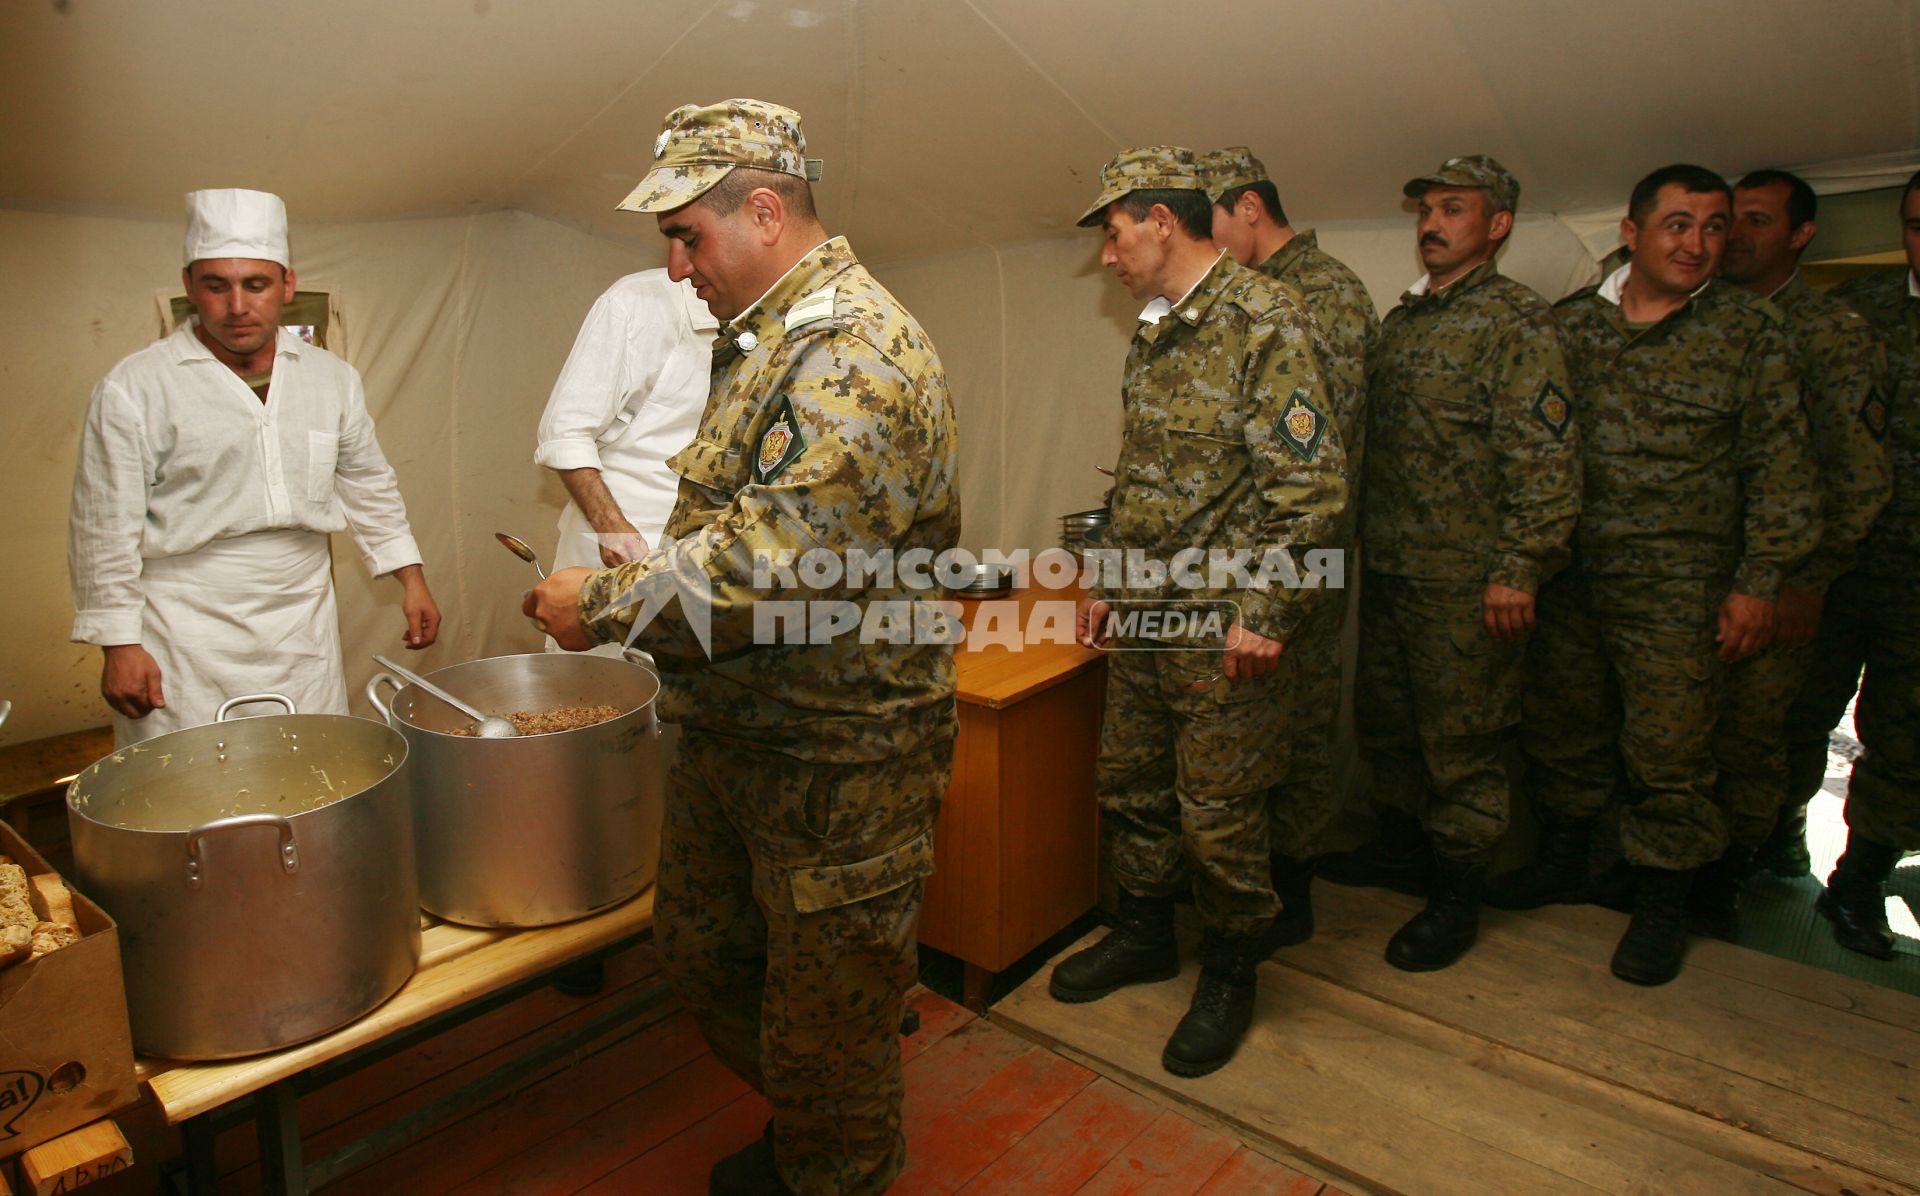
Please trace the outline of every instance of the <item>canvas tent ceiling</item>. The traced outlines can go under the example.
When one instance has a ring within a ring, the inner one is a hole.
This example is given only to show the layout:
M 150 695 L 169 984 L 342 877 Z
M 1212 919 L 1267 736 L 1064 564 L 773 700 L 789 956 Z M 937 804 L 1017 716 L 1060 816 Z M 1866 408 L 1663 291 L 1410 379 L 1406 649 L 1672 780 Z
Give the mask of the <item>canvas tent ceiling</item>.
M 1059 235 L 1088 198 L 1090 174 L 1119 146 L 1144 141 L 1252 144 L 1280 174 L 1288 205 L 1317 219 L 1396 216 L 1401 181 L 1446 152 L 1493 152 L 1519 174 L 1531 211 L 1576 212 L 1617 205 L 1634 179 L 1658 162 L 1692 159 L 1725 171 L 1908 151 L 1920 143 L 1920 0 L 1608 0 L 1216 0 L 1185 7 L 1158 0 L 540 0 L 166 0 L 14 0 L 0 15 L 0 207 L 172 218 L 182 192 L 207 185 L 264 185 L 284 193 L 302 219 L 340 222 L 518 208 L 603 237 L 652 244 L 651 222 L 611 210 L 643 170 L 661 114 L 676 103 L 747 93 L 798 107 L 828 172 L 820 191 L 824 212 L 876 261 Z

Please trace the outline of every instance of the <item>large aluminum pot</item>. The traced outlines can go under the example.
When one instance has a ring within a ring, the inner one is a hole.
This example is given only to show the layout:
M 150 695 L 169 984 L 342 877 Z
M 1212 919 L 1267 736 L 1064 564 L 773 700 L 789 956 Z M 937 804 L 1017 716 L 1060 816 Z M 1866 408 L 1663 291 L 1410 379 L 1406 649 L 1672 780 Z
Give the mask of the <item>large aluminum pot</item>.
M 368 682 L 367 696 L 409 744 L 422 905 L 441 918 L 470 925 L 528 927 L 569 921 L 621 903 L 652 882 L 657 870 L 664 789 L 654 702 L 660 687 L 654 672 L 634 660 L 581 654 L 537 653 L 475 660 L 429 673 L 425 678 L 484 712 L 503 714 L 608 704 L 624 712 L 605 723 L 554 733 L 496 740 L 455 735 L 473 720 L 409 683 L 383 672 Z
M 413 974 L 421 948 L 405 738 L 373 720 L 342 715 L 296 714 L 291 701 L 279 695 L 252 695 L 227 701 L 213 724 L 177 731 L 117 750 L 80 773 L 68 789 L 69 822 L 79 885 L 118 921 L 134 1045 L 144 1053 L 182 1059 L 223 1059 L 266 1051 L 322 1035 L 363 1015 L 395 992 Z M 224 720 L 241 705 L 267 700 L 286 706 L 287 714 Z

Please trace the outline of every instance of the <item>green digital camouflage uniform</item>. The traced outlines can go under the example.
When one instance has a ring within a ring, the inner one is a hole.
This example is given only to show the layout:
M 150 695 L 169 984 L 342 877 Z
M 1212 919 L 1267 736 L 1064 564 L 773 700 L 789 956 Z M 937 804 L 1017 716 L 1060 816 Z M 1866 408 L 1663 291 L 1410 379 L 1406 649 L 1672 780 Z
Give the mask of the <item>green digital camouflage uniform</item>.
M 1836 287 L 1832 293 L 1866 316 L 1886 348 L 1889 370 L 1887 395 L 1860 408 L 1861 421 L 1884 436 L 1894 493 L 1859 549 L 1856 567 L 1831 585 L 1819 631 L 1807 651 L 1809 675 L 1786 720 L 1792 801 L 1801 802 L 1819 792 L 1825 775 L 1827 737 L 1858 687 L 1855 727 L 1863 749 L 1852 770 L 1846 805 L 1847 824 L 1857 836 L 1898 849 L 1920 848 L 1920 418 L 1920 302 L 1910 270 L 1880 272 Z
M 1289 293 L 1222 254 L 1192 291 L 1156 322 L 1143 321 L 1132 340 L 1123 385 L 1125 428 L 1112 496 L 1107 546 L 1166 563 L 1188 549 L 1247 550 L 1254 573 L 1270 547 L 1290 551 L 1303 579 L 1312 567 L 1301 556 L 1342 542 L 1347 496 L 1345 461 L 1338 430 L 1327 414 L 1311 318 Z M 1291 656 L 1319 589 L 1280 586 L 1113 586 L 1103 577 L 1093 596 L 1119 604 L 1232 601 L 1245 628 L 1284 644 L 1280 669 L 1233 684 L 1222 678 L 1219 646 L 1151 650 L 1174 645 L 1138 638 L 1117 640 L 1109 657 L 1108 689 L 1096 777 L 1107 854 L 1118 883 L 1138 896 L 1169 897 L 1183 882 L 1182 855 L 1191 866 L 1197 904 L 1209 930 L 1236 937 L 1262 932 L 1278 909 L 1270 877 L 1266 791 L 1285 774 L 1288 762 Z
M 1482 863 L 1509 824 L 1509 786 L 1500 746 L 1519 722 L 1525 641 L 1495 639 L 1483 625 L 1483 592 L 1491 582 L 1532 593 L 1564 565 L 1580 504 L 1581 475 L 1566 361 L 1551 307 L 1531 289 L 1499 274 L 1491 258 L 1436 293 L 1410 291 L 1384 321 L 1368 362 L 1370 443 L 1361 534 L 1367 557 L 1361 600 L 1361 662 L 1356 703 L 1357 729 L 1381 804 L 1423 815 L 1440 853 L 1450 859 Z
M 1668 317 L 1646 328 L 1633 328 L 1613 297 L 1630 268 L 1557 304 L 1581 428 L 1584 487 L 1572 568 L 1542 589 L 1529 657 L 1521 738 L 1533 801 L 1564 819 L 1597 815 L 1615 790 L 1618 762 L 1624 762 L 1627 787 L 1620 825 L 1623 855 L 1632 864 L 1678 872 L 1718 859 L 1727 843 L 1725 820 L 1715 801 L 1711 742 L 1722 672 L 1717 656 L 1717 611 L 1729 590 L 1772 601 L 1786 572 L 1814 548 L 1820 531 L 1809 438 L 1778 309 L 1727 284 L 1711 283 Z
M 1808 416 L 1818 471 L 1822 522 L 1818 549 L 1787 573 L 1785 587 L 1821 594 L 1853 567 L 1856 551 L 1892 491 L 1882 436 L 1886 425 L 1870 420 L 1874 402 L 1885 404 L 1886 366 L 1884 352 L 1866 319 L 1839 301 L 1810 288 L 1797 273 L 1769 299 L 1783 312 L 1793 361 Z M 1781 644 L 1731 665 L 1714 741 L 1718 799 L 1729 820 L 1730 840 L 1737 846 L 1757 848 L 1765 842 L 1788 793 L 1786 727 L 1789 707 L 1806 677 L 1809 652 Z
M 1340 798 L 1335 786 L 1333 748 L 1341 700 L 1341 639 L 1353 577 L 1352 534 L 1338 545 L 1345 551 L 1348 585 L 1323 595 L 1300 630 L 1292 664 L 1294 706 L 1290 769 L 1271 795 L 1270 810 L 1274 850 L 1300 860 L 1321 854 L 1325 832 Z M 1315 232 L 1300 231 L 1256 269 L 1295 290 L 1322 333 L 1316 346 L 1325 375 L 1330 412 L 1347 456 L 1351 508 L 1357 511 L 1366 417 L 1366 353 L 1379 325 L 1371 297 L 1353 270 L 1318 246 Z
M 785 1181 L 799 1192 L 880 1193 L 904 1161 L 898 1023 L 916 971 L 915 924 L 939 800 L 947 784 L 956 725 L 952 647 L 938 643 L 864 643 L 854 630 L 819 644 L 756 642 L 755 603 L 778 599 L 845 600 L 859 607 L 926 598 L 903 581 L 793 591 L 755 586 L 755 559 L 785 550 L 944 551 L 956 544 L 960 523 L 952 407 L 941 364 L 921 328 L 835 238 L 812 251 L 754 307 L 724 326 L 715 353 L 711 397 L 694 441 L 669 462 L 682 479 L 665 546 L 640 561 L 590 575 L 580 599 L 581 617 L 601 640 L 624 639 L 640 608 L 629 600 L 650 594 L 667 604 L 636 636 L 663 669 L 662 717 L 685 728 L 667 805 L 656 916 L 664 966 L 719 1058 L 764 1093 L 775 1111 L 775 1151 Z M 699 647 L 686 613 L 710 587 L 712 660 Z

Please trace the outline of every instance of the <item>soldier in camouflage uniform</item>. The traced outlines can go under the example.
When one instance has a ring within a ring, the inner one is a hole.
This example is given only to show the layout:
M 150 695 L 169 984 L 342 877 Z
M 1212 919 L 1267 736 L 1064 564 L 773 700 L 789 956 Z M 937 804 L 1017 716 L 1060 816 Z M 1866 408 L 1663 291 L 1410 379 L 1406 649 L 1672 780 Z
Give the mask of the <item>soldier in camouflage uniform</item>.
M 1096 780 L 1106 855 L 1121 889 L 1119 927 L 1096 945 L 1058 964 L 1049 984 L 1056 999 L 1096 1000 L 1123 985 L 1170 977 L 1179 971 L 1171 914 L 1186 862 L 1204 927 L 1200 975 L 1190 1008 L 1168 1041 L 1162 1064 L 1177 1075 L 1203 1075 L 1228 1061 L 1251 1020 L 1257 963 L 1268 953 L 1277 900 L 1270 883 L 1266 793 L 1285 773 L 1290 735 L 1290 668 L 1298 635 L 1320 591 L 1286 584 L 1289 574 L 1308 579 L 1311 551 L 1341 543 L 1347 496 L 1344 454 L 1327 403 L 1310 316 L 1292 294 L 1214 250 L 1209 241 L 1209 206 L 1191 150 L 1169 147 L 1126 150 L 1102 169 L 1100 196 L 1079 223 L 1105 229 L 1102 260 L 1146 307 L 1131 344 L 1122 389 L 1125 423 L 1106 545 L 1167 565 L 1193 550 L 1249 554 L 1245 578 L 1203 562 L 1195 574 L 1101 578 L 1080 613 L 1081 641 L 1097 647 L 1109 641 L 1108 613 L 1212 608 L 1219 629 L 1157 638 L 1140 626 L 1114 634 Z
M 1730 939 L 1738 930 L 1738 896 L 1756 849 L 1766 843 L 1778 819 L 1798 850 L 1800 875 L 1806 873 L 1805 806 L 1779 820 L 1788 790 L 1785 736 L 1789 704 L 1804 681 L 1809 658 L 1804 646 L 1813 638 L 1828 587 L 1853 567 L 1856 551 L 1892 490 L 1883 445 L 1867 415 L 1885 394 L 1885 354 L 1864 318 L 1837 300 L 1813 290 L 1798 274 L 1798 260 L 1815 233 L 1816 198 L 1806 182 L 1783 171 L 1759 171 L 1742 178 L 1735 188 L 1734 219 L 1722 268 L 1724 279 L 1772 302 L 1782 313 L 1811 429 L 1821 498 L 1822 528 L 1818 548 L 1790 571 L 1780 585 L 1775 645 L 1731 666 L 1715 737 L 1718 797 L 1728 821 L 1730 844 L 1726 853 L 1697 876 L 1690 903 L 1694 931 Z
M 1631 255 L 1626 266 L 1558 304 L 1581 428 L 1585 486 L 1572 567 L 1541 591 L 1524 708 L 1521 740 L 1542 837 L 1533 863 L 1488 891 L 1488 903 L 1521 909 L 1585 895 L 1590 826 L 1615 791 L 1619 762 L 1625 765 L 1621 847 L 1636 880 L 1632 919 L 1612 958 L 1614 974 L 1636 984 L 1661 984 L 1678 974 L 1687 944 L 1686 900 L 1696 870 L 1725 851 L 1727 823 L 1715 799 L 1712 737 L 1724 667 L 1766 646 L 1782 577 L 1815 547 L 1820 532 L 1814 466 L 1779 309 L 1715 278 L 1731 216 L 1731 191 L 1719 176 L 1693 165 L 1658 169 L 1636 186 L 1621 230 Z
M 1536 292 L 1498 273 L 1496 256 L 1511 228 L 1519 184 L 1495 159 L 1476 155 L 1454 158 L 1404 187 L 1420 206 L 1416 240 L 1427 271 L 1387 316 L 1368 362 L 1370 446 L 1362 531 L 1367 563 L 1361 603 L 1361 663 L 1356 704 L 1358 734 L 1383 808 L 1421 812 L 1433 845 L 1433 881 L 1427 906 L 1390 939 L 1385 957 L 1403 970 L 1430 971 L 1452 965 L 1475 942 L 1484 866 L 1509 824 L 1509 784 L 1502 750 L 1520 719 L 1523 658 L 1539 586 L 1564 566 L 1580 503 L 1579 437 L 1569 396 L 1567 365 L 1551 308 Z
M 1818 903 L 1842 947 L 1880 958 L 1892 957 L 1895 943 L 1885 912 L 1885 886 L 1903 851 L 1920 848 L 1920 590 L 1915 589 L 1920 573 L 1920 177 L 1918 172 L 1906 184 L 1900 211 L 1907 269 L 1874 273 L 1838 286 L 1831 292 L 1868 318 L 1889 356 L 1889 383 L 1885 397 L 1871 395 L 1857 413 L 1864 424 L 1884 439 L 1891 467 L 1894 493 L 1860 548 L 1857 567 L 1831 584 L 1817 633 L 1807 652 L 1809 675 L 1786 720 L 1791 800 L 1802 804 L 1820 789 L 1825 771 L 1827 737 L 1858 686 L 1855 726 L 1863 751 L 1852 767 L 1845 810 L 1849 841 Z
M 1329 410 L 1347 455 L 1351 509 L 1359 510 L 1358 490 L 1365 419 L 1365 356 L 1379 322 L 1370 296 L 1354 272 L 1319 246 L 1314 230 L 1296 231 L 1290 226 L 1275 185 L 1247 147 L 1233 147 L 1202 155 L 1199 166 L 1212 206 L 1212 240 L 1242 264 L 1292 289 L 1306 305 L 1320 334 L 1315 346 L 1325 372 Z M 1341 639 L 1351 590 L 1343 587 L 1324 596 L 1297 635 L 1294 656 L 1294 719 L 1289 774 L 1269 795 L 1273 881 L 1283 906 L 1272 938 L 1281 945 L 1307 940 L 1313 931 L 1310 883 L 1337 800 L 1333 749 L 1342 691 Z M 1352 536 L 1341 543 L 1352 582 Z
M 664 546 L 612 571 L 562 570 L 531 594 L 526 609 L 566 648 L 624 639 L 650 650 L 663 671 L 662 714 L 685 731 L 669 788 L 656 913 L 663 964 L 720 1058 L 768 1098 L 774 1112 L 766 1136 L 714 1167 L 713 1192 L 880 1193 L 904 1160 L 898 1027 L 916 968 L 915 925 L 939 799 L 947 785 L 956 726 L 952 648 L 943 642 L 863 643 L 859 633 L 771 638 L 755 625 L 755 603 L 771 598 L 847 603 L 863 617 L 879 603 L 916 600 L 902 575 L 808 589 L 755 570 L 784 550 L 947 551 L 960 532 L 953 416 L 944 372 L 926 333 L 814 217 L 798 114 L 757 101 L 736 100 L 669 113 L 652 169 L 623 207 L 658 214 L 674 279 L 689 278 L 721 322 L 709 402 L 695 440 L 669 462 L 683 480 Z M 710 653 L 699 642 L 702 619 L 710 623 Z

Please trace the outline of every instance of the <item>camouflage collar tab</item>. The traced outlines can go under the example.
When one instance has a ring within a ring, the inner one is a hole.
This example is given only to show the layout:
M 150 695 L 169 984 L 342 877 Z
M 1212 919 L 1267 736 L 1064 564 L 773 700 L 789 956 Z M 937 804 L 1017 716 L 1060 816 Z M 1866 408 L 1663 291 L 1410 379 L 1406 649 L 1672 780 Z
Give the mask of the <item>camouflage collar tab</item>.
M 1552 435 L 1558 440 L 1563 440 L 1573 421 L 1572 405 L 1566 393 L 1554 382 L 1550 380 L 1544 383 L 1532 406 L 1533 413 Z
M 790 464 L 805 452 L 807 444 L 789 397 L 783 397 L 768 428 L 761 436 L 752 465 L 754 480 L 763 485 L 774 479 Z
M 1282 441 L 1303 461 L 1312 463 L 1326 433 L 1328 422 L 1324 413 L 1311 402 L 1305 388 L 1295 388 L 1277 423 L 1276 430 Z
M 787 330 L 787 316 L 792 307 L 831 284 L 833 278 L 857 262 L 844 236 L 836 236 L 810 250 L 800 259 L 749 308 L 733 319 L 722 331 L 734 337 L 749 331 L 763 344 L 779 340 Z
M 1447 302 L 1454 296 L 1477 287 L 1498 273 L 1497 259 L 1490 257 L 1459 277 L 1437 289 L 1432 288 L 1431 275 L 1424 275 L 1410 286 L 1402 302 L 1428 301 Z
M 1258 267 L 1262 272 L 1276 277 L 1302 255 L 1309 250 L 1317 247 L 1317 235 L 1313 229 L 1297 232 Z

